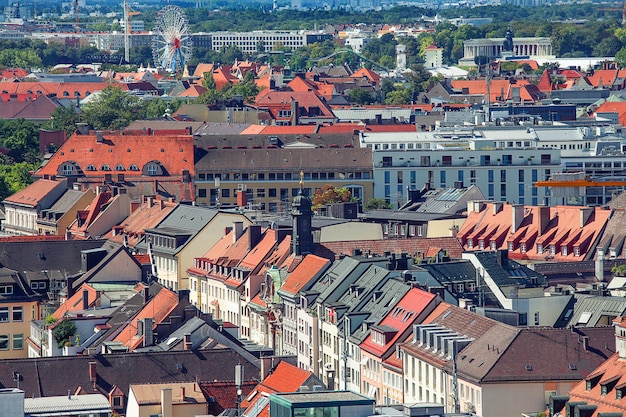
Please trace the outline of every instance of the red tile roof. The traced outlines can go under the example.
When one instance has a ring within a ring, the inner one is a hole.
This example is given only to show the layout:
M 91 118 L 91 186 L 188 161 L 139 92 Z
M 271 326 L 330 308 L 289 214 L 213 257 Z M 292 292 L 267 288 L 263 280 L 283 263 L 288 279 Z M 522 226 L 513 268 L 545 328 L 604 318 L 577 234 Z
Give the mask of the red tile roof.
M 10 203 L 17 204 L 33 208 L 37 206 L 43 198 L 44 198 L 52 191 L 59 186 L 62 182 L 54 180 L 41 179 L 34 182 L 22 190 L 6 198 L 4 201 Z
M 407 336 L 407 332 L 412 331 L 412 326 L 417 320 L 421 318 L 421 313 L 436 299 L 436 295 L 416 288 L 412 288 L 383 319 L 379 325 L 395 329 L 396 333 L 387 342 L 384 346 L 374 342 L 372 338 L 372 331 L 361 344 L 360 347 L 365 350 L 382 358 L 388 357 L 395 349 L 395 344 Z
M 74 134 L 64 143 L 50 159 L 48 163 L 37 171 L 36 175 L 40 177 L 44 175 L 59 175 L 60 167 L 65 163 L 71 161 L 80 168 L 84 176 L 100 178 L 107 174 L 122 174 L 126 177 L 141 177 L 144 166 L 150 162 L 157 161 L 161 164 L 169 176 L 180 176 L 185 169 L 193 176 L 194 172 L 194 155 L 193 136 L 189 135 L 164 134 L 160 135 L 135 134 L 103 133 L 103 141 L 98 141 L 95 131 L 87 135 Z M 124 170 L 116 170 L 119 165 Z M 134 164 L 138 170 L 131 169 Z M 91 166 L 96 170 L 89 170 Z
M 618 120 L 619 124 L 624 125 L 626 124 L 626 102 L 606 102 L 601 105 L 595 110 L 596 114 L 601 113 L 616 113 L 618 116 Z
M 259 384 L 255 388 L 247 398 L 245 398 L 241 405 L 242 407 L 249 408 L 253 407 L 261 398 L 273 393 L 285 393 L 296 392 L 298 388 L 304 384 L 312 375 L 310 372 L 301 369 L 282 360 L 268 377 L 267 377 Z M 269 402 L 258 415 L 258 417 L 269 417 Z
M 322 270 L 323 270 L 329 266 L 331 262 L 327 259 L 316 256 L 317 255 L 307 254 L 304 258 L 294 270 L 289 274 L 281 287 L 280 291 L 295 295 Z
M 394 253 L 398 253 L 405 252 L 412 256 L 422 255 L 428 252 L 429 247 L 437 247 L 446 250 L 452 259 L 460 259 L 463 251 L 463 249 L 457 238 L 451 237 L 445 237 L 441 238 L 422 238 L 400 239 L 363 240 L 355 241 L 348 241 L 326 242 L 319 246 L 331 251 L 336 256 L 343 254 L 346 255 L 353 253 L 353 249 L 361 249 L 364 253 L 369 252 L 377 254 L 383 254 L 387 252 Z
M 87 306 L 92 307 L 97 300 L 98 292 L 97 290 L 87 283 L 83 283 L 79 288 L 74 295 L 65 301 L 52 315 L 54 317 L 58 320 L 61 320 L 67 312 L 80 311 L 84 309 L 84 292 L 87 291 Z
M 26 81 L 18 82 L 0 81 L 0 93 L 5 94 L 32 94 L 36 96 L 41 95 L 52 95 L 58 98 L 74 98 L 78 97 L 82 99 L 95 92 L 102 90 L 112 84 L 104 82 L 48 82 Z M 122 90 L 128 90 L 128 86 L 122 83 L 114 84 Z
M 537 97 L 532 94 L 531 89 L 537 89 L 527 80 L 516 80 L 514 84 L 508 79 L 492 79 L 490 87 L 491 102 L 506 101 L 514 98 L 513 89 L 519 89 L 519 97 L 523 100 L 528 102 L 537 100 Z M 452 88 L 460 90 L 467 89 L 470 94 L 487 95 L 488 91 L 486 80 L 451 80 Z
M 170 213 L 178 204 L 160 199 L 144 198 L 144 202 L 137 208 L 123 221 L 119 225 L 115 227 L 115 235 L 112 230 L 103 237 L 109 240 L 120 244 L 124 243 L 124 236 L 127 236 L 128 243 L 130 247 L 134 247 L 144 235 L 145 229 L 154 227 Z
M 129 347 L 130 352 L 140 346 L 143 340 L 143 336 L 137 336 L 138 320 L 145 318 L 153 318 L 153 329 L 164 320 L 165 320 L 178 303 L 178 295 L 174 292 L 166 288 L 162 288 L 144 307 L 133 319 L 130 323 L 125 326 L 115 338 L 114 341 L 119 341 L 124 345 Z
M 466 250 L 507 249 L 511 258 L 521 260 L 529 259 L 568 262 L 586 260 L 593 257 L 595 247 L 611 215 L 610 209 L 568 206 L 545 207 L 525 206 L 517 213 L 509 203 L 486 203 L 478 210 L 470 212 L 466 221 L 458 232 L 457 237 Z M 517 219 L 514 232 L 512 232 L 514 215 Z

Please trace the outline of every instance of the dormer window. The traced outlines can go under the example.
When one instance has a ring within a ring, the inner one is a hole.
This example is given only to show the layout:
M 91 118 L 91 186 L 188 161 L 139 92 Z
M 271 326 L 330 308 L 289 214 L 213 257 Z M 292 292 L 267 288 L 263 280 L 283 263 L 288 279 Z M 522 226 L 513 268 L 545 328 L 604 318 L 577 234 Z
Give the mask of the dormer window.
M 332 308 L 327 308 L 326 311 L 326 318 L 328 322 L 332 324 L 336 323 L 336 311 Z
M 473 239 L 469 239 L 468 238 L 467 243 L 468 248 L 471 248 L 469 249 L 473 248 Z
M 121 164 L 117 164 L 114 169 L 116 170 L 114 171 L 125 171 L 125 167 Z
M 0 295 L 9 295 L 13 294 L 13 286 L 11 285 L 0 285 Z
M 95 171 L 98 169 L 93 165 L 91 164 L 86 167 L 86 171 Z
M 620 378 L 621 377 L 616 375 L 606 380 L 602 381 L 600 381 L 601 389 L 601 395 L 604 396 L 606 395 L 613 389 Z
M 111 171 L 111 169 L 109 165 L 105 164 L 103 164 L 100 168 L 101 171 Z
M 131 171 L 139 171 L 139 169 L 137 165 L 133 164 L 131 164 L 128 169 Z
M 381 346 L 384 346 L 385 344 L 385 337 L 383 333 L 373 330 L 371 333 L 372 338 L 372 342 Z
M 542 254 L 543 252 L 543 248 L 542 244 L 537 244 L 537 252 L 538 254 Z
M 60 170 L 60 174 L 63 176 L 69 176 L 74 174 L 75 172 L 75 167 L 73 164 L 69 163 L 65 163 L 61 165 Z
M 593 374 L 589 376 L 585 379 L 586 383 L 586 390 L 589 391 L 597 385 L 603 375 L 603 373 L 598 373 L 600 374 Z
M 561 255 L 566 256 L 567 256 L 568 253 L 567 246 L 561 246 Z

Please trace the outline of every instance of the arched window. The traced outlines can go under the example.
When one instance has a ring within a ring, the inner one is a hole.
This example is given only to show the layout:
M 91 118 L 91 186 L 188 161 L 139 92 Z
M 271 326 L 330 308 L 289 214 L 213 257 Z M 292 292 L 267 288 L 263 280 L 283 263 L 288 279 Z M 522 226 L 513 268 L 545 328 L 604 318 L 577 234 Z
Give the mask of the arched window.
M 101 171 L 111 171 L 111 169 L 109 165 L 105 164 L 103 164 L 100 168 Z
M 69 97 L 70 95 L 68 91 L 63 91 L 63 96 L 65 97 Z
M 158 166 L 155 164 L 149 164 L 147 167 L 147 174 L 153 176 L 153 175 L 157 175 L 158 171 Z
M 139 171 L 139 169 L 137 165 L 133 164 L 129 166 L 129 170 L 132 171 Z
M 117 164 L 114 169 L 116 170 L 114 171 L 125 171 L 125 167 L 121 164 Z
M 60 174 L 64 176 L 68 176 L 73 175 L 75 171 L 75 167 L 73 164 L 69 163 L 63 163 L 60 170 Z
M 95 171 L 97 170 L 95 166 L 91 164 L 86 167 L 86 171 Z

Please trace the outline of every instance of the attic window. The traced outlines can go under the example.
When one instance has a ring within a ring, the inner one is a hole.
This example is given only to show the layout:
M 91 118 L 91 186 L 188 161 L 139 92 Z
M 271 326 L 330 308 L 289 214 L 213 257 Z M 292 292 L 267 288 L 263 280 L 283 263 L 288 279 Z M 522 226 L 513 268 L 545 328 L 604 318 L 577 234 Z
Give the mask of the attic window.
M 528 364 L 527 365 L 526 363 L 525 368 L 527 371 L 532 371 L 532 365 Z
M 114 169 L 116 170 L 114 171 L 125 171 L 125 167 L 121 164 L 117 164 Z
M 70 95 L 68 91 L 64 91 L 63 94 L 64 97 L 69 97 Z
M 100 168 L 101 171 L 111 171 L 111 169 L 109 165 L 105 164 L 103 164 Z
M 95 166 L 91 164 L 86 167 L 86 171 L 95 171 L 97 170 Z
M 139 169 L 137 165 L 133 164 L 131 164 L 128 169 L 131 171 L 139 171 Z
M 571 370 L 575 370 L 577 369 L 576 365 L 572 363 L 573 364 L 569 364 L 569 369 Z

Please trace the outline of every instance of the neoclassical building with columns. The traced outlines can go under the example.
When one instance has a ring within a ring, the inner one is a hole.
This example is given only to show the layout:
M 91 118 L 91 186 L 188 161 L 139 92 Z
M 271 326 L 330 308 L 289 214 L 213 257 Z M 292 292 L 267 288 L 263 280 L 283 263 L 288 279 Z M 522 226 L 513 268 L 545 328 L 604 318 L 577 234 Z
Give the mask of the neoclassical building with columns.
M 464 42 L 464 56 L 459 61 L 459 65 L 475 65 L 475 57 L 480 56 L 484 56 L 492 59 L 496 59 L 507 55 L 518 56 L 527 56 L 532 59 L 535 58 L 546 58 L 553 57 L 551 41 L 550 37 L 529 37 L 525 38 L 512 38 L 512 51 L 505 51 L 504 46 L 506 38 L 471 39 Z

